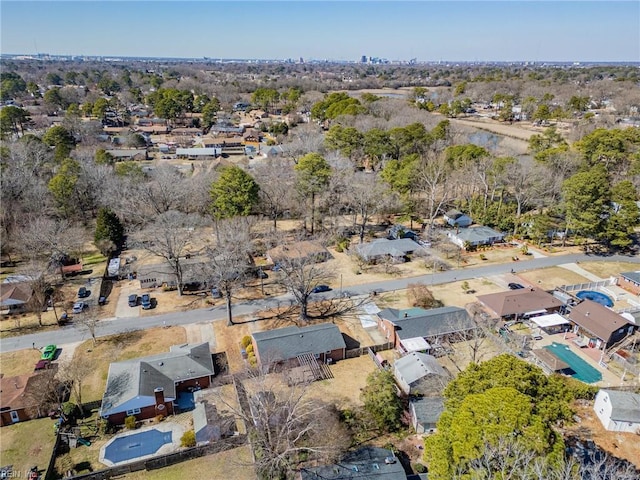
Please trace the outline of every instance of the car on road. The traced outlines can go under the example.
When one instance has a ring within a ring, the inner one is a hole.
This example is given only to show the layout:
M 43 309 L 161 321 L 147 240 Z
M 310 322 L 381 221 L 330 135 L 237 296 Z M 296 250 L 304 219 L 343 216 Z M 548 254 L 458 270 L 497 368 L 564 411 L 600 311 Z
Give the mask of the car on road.
M 136 307 L 138 304 L 138 295 L 136 294 L 130 294 L 128 298 L 128 305 L 131 307 Z
M 43 351 L 41 356 L 41 360 L 45 360 L 49 361 L 53 360 L 57 350 L 57 346 L 52 344 L 51 345 L 47 345 Z
M 89 296 L 90 295 L 90 291 L 87 290 L 86 287 L 80 287 L 77 294 L 78 298 L 85 298 Z
M 317 285 L 312 291 L 311 293 L 320 293 L 329 291 L 332 289 L 327 285 Z
M 150 294 L 143 294 L 141 297 L 141 303 L 142 309 L 149 309 L 152 307 Z
M 90 308 L 88 304 L 84 302 L 76 302 L 73 306 L 72 313 L 76 314 L 80 314 L 81 313 L 88 308 Z
M 518 283 L 509 283 L 508 285 L 509 289 L 514 290 L 523 289 L 526 288 L 522 285 Z

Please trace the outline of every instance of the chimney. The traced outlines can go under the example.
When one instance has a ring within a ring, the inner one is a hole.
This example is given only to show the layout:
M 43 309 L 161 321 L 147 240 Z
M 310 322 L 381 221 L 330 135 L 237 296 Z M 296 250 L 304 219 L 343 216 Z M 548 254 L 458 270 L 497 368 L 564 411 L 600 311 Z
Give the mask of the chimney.
M 166 407 L 165 405 L 164 390 L 161 386 L 154 389 L 155 403 L 155 407 L 159 415 L 167 415 Z

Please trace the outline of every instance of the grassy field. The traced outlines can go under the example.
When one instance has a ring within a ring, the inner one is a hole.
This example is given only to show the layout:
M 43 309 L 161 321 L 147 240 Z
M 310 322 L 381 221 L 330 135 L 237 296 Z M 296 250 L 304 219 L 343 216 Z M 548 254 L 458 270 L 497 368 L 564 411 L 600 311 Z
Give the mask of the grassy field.
M 201 457 L 158 470 L 134 472 L 120 477 L 129 480 L 164 480 L 187 479 L 214 479 L 255 480 L 256 476 L 251 463 L 251 454 L 248 446 L 245 446 L 212 455 Z
M 33 371 L 35 365 L 41 357 L 41 354 L 39 350 L 30 349 L 19 351 L 0 353 L 0 372 L 6 377 L 27 374 Z
M 581 262 L 580 266 L 591 273 L 603 279 L 609 278 L 611 276 L 617 276 L 619 273 L 624 272 L 636 271 L 640 270 L 640 264 L 628 262 L 596 262 Z
M 521 278 L 532 285 L 536 285 L 541 288 L 549 290 L 561 285 L 570 285 L 584 282 L 588 282 L 588 279 L 570 270 L 560 267 L 550 267 L 547 268 L 522 272 L 517 274 Z
M 47 468 L 55 441 L 54 428 L 54 421 L 48 418 L 44 418 L 2 427 L 1 433 L 0 452 L 0 465 L 13 465 L 14 478 L 27 478 L 27 472 L 33 466 L 37 466 L 39 470 L 43 471 Z

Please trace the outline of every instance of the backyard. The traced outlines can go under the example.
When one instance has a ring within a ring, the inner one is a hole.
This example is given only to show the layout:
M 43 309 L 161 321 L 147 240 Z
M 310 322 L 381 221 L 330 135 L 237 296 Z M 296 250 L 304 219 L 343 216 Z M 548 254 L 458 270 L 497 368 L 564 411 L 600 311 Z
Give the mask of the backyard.
M 0 466 L 13 465 L 14 478 L 27 478 L 27 473 L 31 467 L 36 466 L 42 473 L 47 468 L 55 441 L 54 422 L 49 417 L 15 424 L 1 428 L 2 441 L 0 443 Z

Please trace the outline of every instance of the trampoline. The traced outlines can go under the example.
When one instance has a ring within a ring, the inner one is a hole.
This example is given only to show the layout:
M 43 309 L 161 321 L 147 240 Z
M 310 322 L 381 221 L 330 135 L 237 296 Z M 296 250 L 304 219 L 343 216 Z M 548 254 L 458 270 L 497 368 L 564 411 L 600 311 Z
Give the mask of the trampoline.
M 162 432 L 156 429 L 152 429 L 147 431 L 136 433 L 131 435 L 121 436 L 114 439 L 105 448 L 104 458 L 115 464 L 128 461 L 156 453 L 163 445 L 172 443 L 172 432 Z
M 570 368 L 573 372 L 572 377 L 585 383 L 594 383 L 602 380 L 602 376 L 600 372 L 591 366 L 581 358 L 570 350 L 570 348 L 566 345 L 553 342 L 552 344 L 544 347 L 557 357 L 569 365 Z
M 582 290 L 577 293 L 576 297 L 582 300 L 586 299 L 594 301 L 604 306 L 609 308 L 613 307 L 613 303 L 612 299 L 608 296 L 602 293 L 596 291 L 586 290 Z

